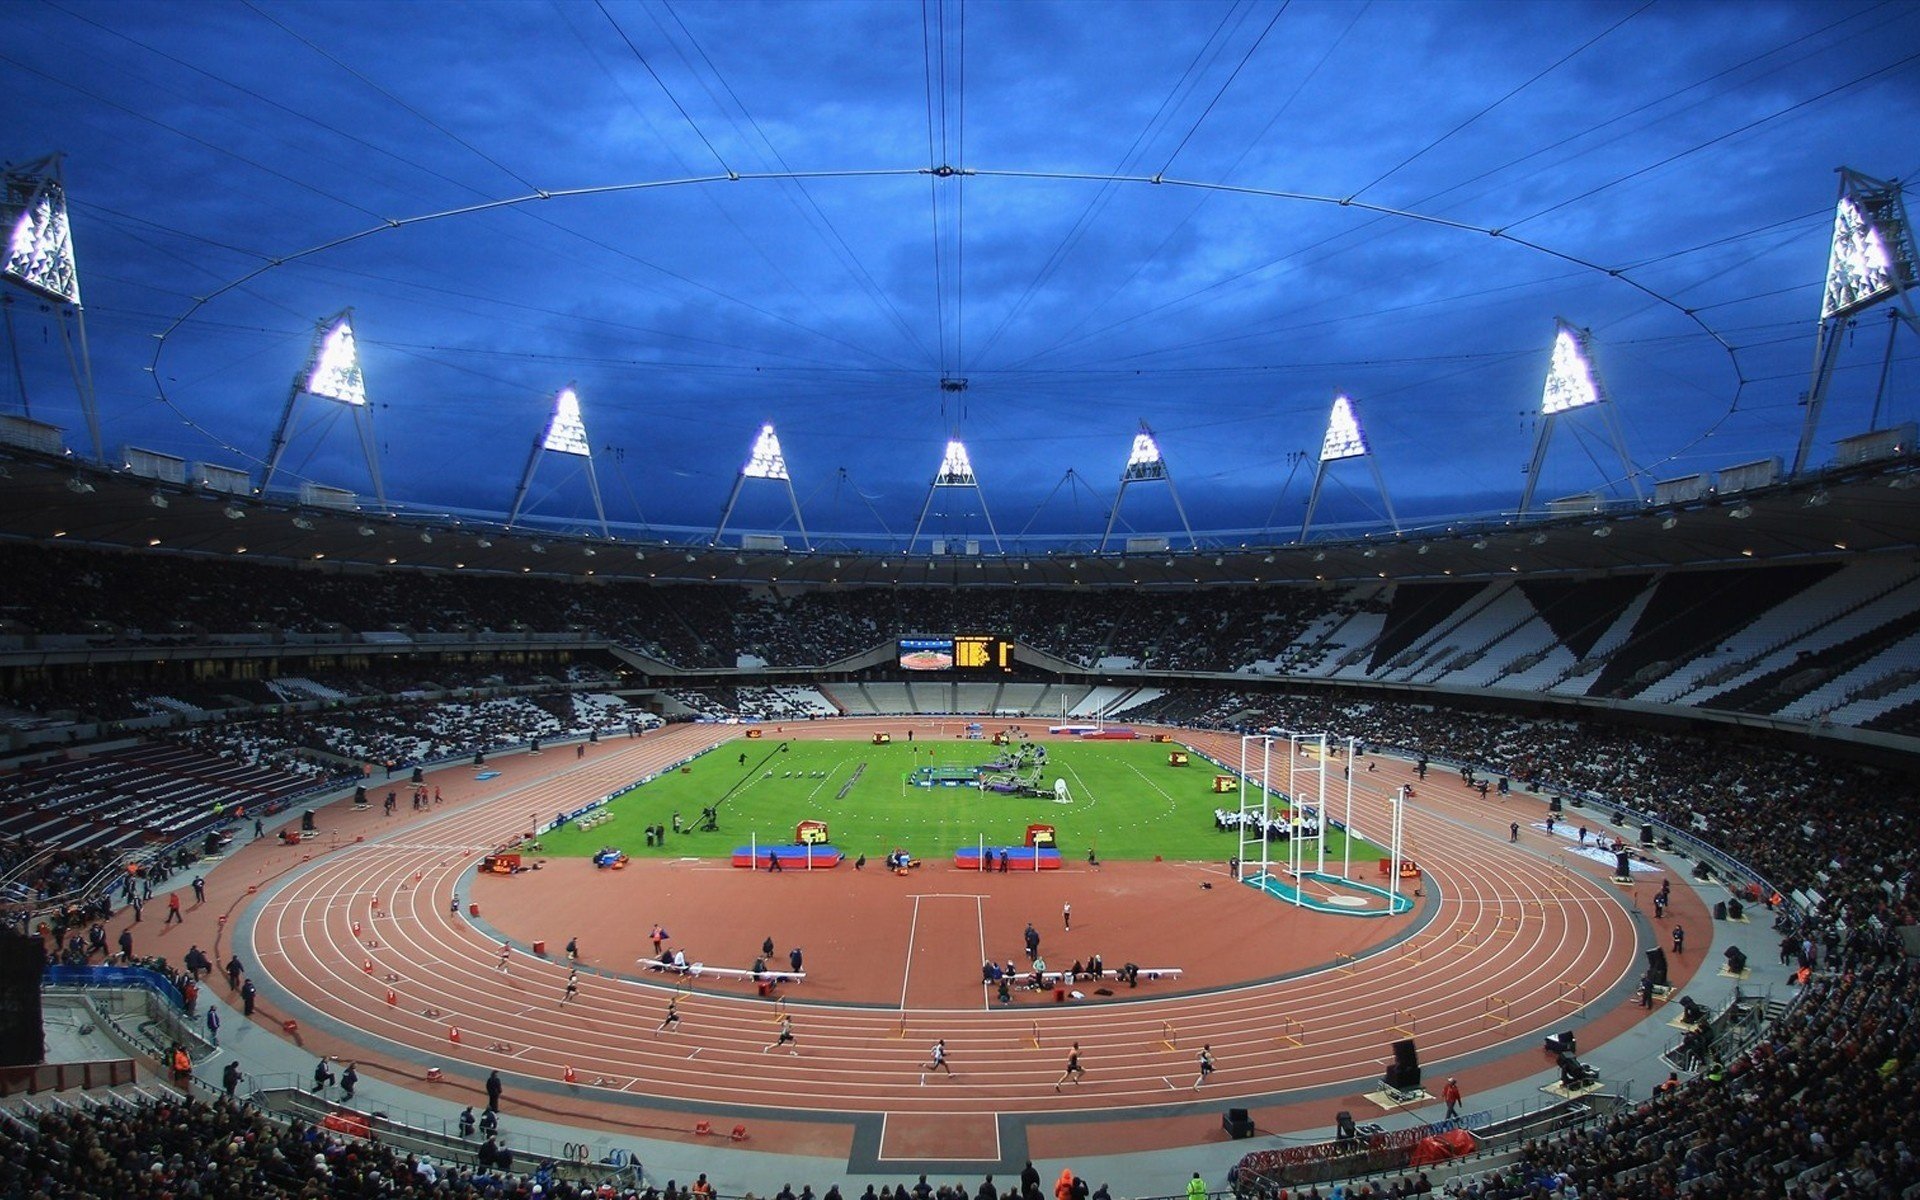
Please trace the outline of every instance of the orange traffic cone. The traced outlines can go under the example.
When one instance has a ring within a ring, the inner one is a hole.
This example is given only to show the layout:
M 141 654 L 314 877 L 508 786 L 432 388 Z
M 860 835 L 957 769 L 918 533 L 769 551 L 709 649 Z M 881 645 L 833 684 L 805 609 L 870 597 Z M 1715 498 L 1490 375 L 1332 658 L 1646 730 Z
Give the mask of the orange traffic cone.
M 386 1001 L 390 1006 L 397 1005 L 397 996 L 395 991 L 391 988 L 386 991 Z
M 563 1080 L 565 1083 L 572 1084 L 576 1082 L 576 1071 L 570 1064 L 563 1067 Z
M 448 1027 L 448 1034 L 450 1042 L 457 1044 L 461 1042 L 461 1035 L 459 1030 L 455 1027 Z

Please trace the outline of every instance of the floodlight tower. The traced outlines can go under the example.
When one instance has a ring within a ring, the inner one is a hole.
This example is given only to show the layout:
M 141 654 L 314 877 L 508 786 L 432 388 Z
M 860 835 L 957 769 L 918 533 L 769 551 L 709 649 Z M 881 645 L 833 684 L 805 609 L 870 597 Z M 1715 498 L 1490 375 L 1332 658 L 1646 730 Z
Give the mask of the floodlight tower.
M 1173 478 L 1150 427 L 1143 419 L 1134 438 L 1129 458 L 1120 478 L 1119 491 L 1096 554 L 1102 552 L 1110 538 L 1128 487 L 1133 483 L 1164 482 L 1168 487 L 1173 503 L 1191 547 L 1197 548 L 1197 542 L 1178 495 Z
M 712 539 L 714 544 L 718 544 L 747 479 L 776 480 L 785 486 L 803 548 L 811 549 L 786 461 L 773 424 L 769 422 L 762 425 L 746 463 L 740 468 Z
M 6 170 L 0 188 L 0 222 L 8 232 L 0 279 L 24 289 L 46 303 L 54 314 L 72 379 L 88 430 L 95 462 L 105 461 L 77 271 L 61 168 L 61 155 L 56 153 Z M 32 417 L 13 319 L 14 296 L 0 292 L 0 307 L 24 415 Z
M 1377 490 L 1394 531 L 1398 533 L 1400 529 L 1380 468 L 1357 417 L 1353 402 L 1345 394 L 1335 394 L 1298 541 L 1304 542 L 1307 538 L 1328 470 L 1335 463 L 1357 458 L 1365 458 L 1371 468 Z
M 1889 303 L 1889 337 L 1882 361 L 1871 426 L 1877 426 L 1894 350 L 1894 340 L 1901 323 L 1920 333 L 1910 292 L 1916 278 L 1915 244 L 1898 182 L 1879 180 L 1841 167 L 1839 193 L 1815 351 L 1813 376 L 1806 400 L 1807 412 L 1791 471 L 1798 476 L 1806 467 L 1842 341 L 1841 332 L 1863 311 L 1882 302 Z
M 1556 318 L 1556 335 L 1539 411 L 1543 419 L 1528 469 L 1518 512 L 1525 514 L 1530 507 L 1556 422 L 1563 416 L 1597 408 L 1627 477 L 1637 499 L 1645 500 L 1637 469 L 1630 459 L 1616 411 L 1602 383 L 1592 355 L 1590 331 L 1576 328 L 1562 318 Z
M 956 436 L 949 438 L 940 467 L 931 482 L 927 496 L 907 547 L 907 552 L 912 553 L 936 494 L 943 489 L 971 489 L 978 498 L 996 553 L 1002 553 L 1002 548 L 982 491 L 973 469 L 964 443 Z
M 540 462 L 546 453 L 551 452 L 580 458 L 584 461 L 589 488 L 603 537 L 610 537 L 590 446 L 584 426 L 580 403 L 574 385 L 570 383 L 556 394 L 549 420 L 542 434 L 534 440 L 527 465 L 517 489 L 507 522 L 508 529 L 515 524 Z
M 387 507 L 372 424 L 372 415 L 358 353 L 352 321 L 352 307 L 317 322 L 312 348 L 304 368 L 295 378 L 271 442 L 261 486 L 262 493 L 269 490 L 289 441 L 294 413 L 301 400 L 315 400 L 346 407 L 353 415 L 368 472 L 380 508 Z

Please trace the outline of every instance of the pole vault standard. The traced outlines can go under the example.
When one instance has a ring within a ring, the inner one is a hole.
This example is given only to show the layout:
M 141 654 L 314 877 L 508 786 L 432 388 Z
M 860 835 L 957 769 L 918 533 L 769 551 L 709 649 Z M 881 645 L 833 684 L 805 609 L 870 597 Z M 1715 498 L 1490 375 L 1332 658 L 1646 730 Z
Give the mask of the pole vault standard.
M 1389 914 L 1398 912 L 1400 868 L 1402 852 L 1404 825 L 1404 812 L 1407 788 L 1402 784 L 1389 801 L 1391 813 L 1391 828 L 1389 869 L 1390 891 Z
M 1298 731 L 1286 730 L 1288 754 L 1288 773 L 1286 796 L 1288 811 L 1288 856 L 1289 870 L 1293 878 L 1296 907 L 1303 903 L 1300 882 L 1303 867 L 1301 842 L 1303 829 L 1302 806 L 1299 801 L 1297 764 L 1302 747 L 1305 743 L 1305 735 Z
M 1243 877 L 1250 862 L 1248 851 L 1249 828 L 1256 828 L 1260 846 L 1260 872 L 1263 877 L 1269 872 L 1269 843 L 1266 836 L 1269 818 L 1268 780 L 1271 767 L 1272 736 L 1263 735 L 1242 735 L 1240 741 L 1240 767 L 1238 845 L 1238 857 Z M 1249 806 L 1256 777 L 1259 785 L 1259 803 L 1257 809 Z M 1258 825 L 1253 826 L 1251 819 L 1257 817 Z
M 1347 740 L 1347 751 L 1345 825 L 1343 843 L 1343 863 L 1342 878 L 1351 882 L 1351 856 L 1354 837 L 1353 828 L 1353 776 L 1356 763 L 1356 739 L 1350 735 Z

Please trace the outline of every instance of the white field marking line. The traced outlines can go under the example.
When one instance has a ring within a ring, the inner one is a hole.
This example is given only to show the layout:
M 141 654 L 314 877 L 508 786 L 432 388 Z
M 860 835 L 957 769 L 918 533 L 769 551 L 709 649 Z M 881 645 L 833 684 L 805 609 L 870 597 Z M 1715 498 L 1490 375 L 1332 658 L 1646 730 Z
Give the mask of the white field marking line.
M 979 940 L 980 956 L 983 963 L 988 961 L 985 949 L 984 926 L 984 897 L 977 894 L 974 898 L 976 906 L 976 918 Z M 982 1011 L 991 1011 L 991 1003 L 989 999 L 987 990 L 983 988 L 982 995 Z
M 1152 780 L 1150 776 L 1140 770 L 1137 765 L 1128 762 L 1127 767 L 1141 778 L 1145 783 L 1167 801 L 1168 812 L 1176 811 L 1177 803 L 1174 797 Z
M 917 935 L 917 924 L 921 896 L 913 896 L 914 904 L 906 953 L 906 960 L 899 1005 L 899 1010 L 903 1020 L 906 1010 L 906 1002 L 911 973 L 915 942 Z

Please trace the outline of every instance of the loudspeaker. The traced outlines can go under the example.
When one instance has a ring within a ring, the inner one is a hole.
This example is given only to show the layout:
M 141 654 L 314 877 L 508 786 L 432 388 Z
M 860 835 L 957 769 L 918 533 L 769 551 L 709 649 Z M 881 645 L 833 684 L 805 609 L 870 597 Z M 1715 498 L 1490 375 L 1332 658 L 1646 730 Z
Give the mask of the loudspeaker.
M 1726 902 L 1720 901 L 1714 904 L 1713 911 L 1713 916 L 1715 920 L 1722 921 L 1726 920 L 1728 916 L 1728 910 Z
M 1246 1108 L 1230 1108 L 1222 1116 L 1222 1127 L 1232 1139 L 1242 1139 L 1254 1136 L 1254 1125 Z
M 41 995 L 41 978 L 45 965 L 44 947 L 38 939 L 14 934 L 0 935 L 0 1066 L 8 1067 L 39 1064 L 45 1058 Z
M 1573 1030 L 1568 1030 L 1556 1035 L 1547 1035 L 1544 1040 L 1544 1051 L 1557 1055 L 1577 1053 L 1577 1040 Z
M 1652 847 L 1656 844 L 1655 839 L 1655 827 L 1650 824 L 1642 824 L 1640 834 L 1640 844 L 1644 847 Z
M 1630 864 L 1631 856 L 1628 851 L 1622 850 L 1616 852 L 1616 878 L 1626 879 L 1631 877 L 1631 869 Z
M 1564 811 L 1562 798 L 1559 796 L 1555 796 L 1550 799 L 1549 806 L 1549 811 L 1556 814 L 1560 814 Z
M 1744 911 L 1743 906 L 1737 898 L 1729 898 L 1726 902 L 1728 920 L 1741 920 Z
M 1340 1141 L 1351 1141 L 1358 1137 L 1357 1130 L 1351 1111 L 1342 1110 L 1337 1113 L 1336 1120 L 1336 1138 Z
M 1668 986 L 1668 968 L 1665 951 L 1657 947 L 1646 951 L 1647 973 L 1655 987 Z
M 1416 1043 L 1411 1039 L 1393 1042 L 1392 1046 L 1394 1061 L 1389 1067 L 1383 1081 L 1391 1089 L 1403 1091 L 1417 1090 L 1421 1085 L 1421 1070 L 1418 1059 Z

